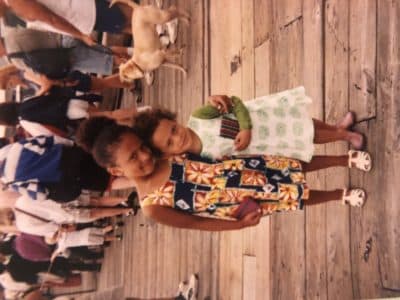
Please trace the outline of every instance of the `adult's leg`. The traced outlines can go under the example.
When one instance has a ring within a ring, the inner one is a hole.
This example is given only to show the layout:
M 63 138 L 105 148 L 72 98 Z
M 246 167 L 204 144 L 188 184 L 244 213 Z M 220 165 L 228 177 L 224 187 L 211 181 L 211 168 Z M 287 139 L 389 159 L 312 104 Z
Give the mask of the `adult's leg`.
M 120 10 L 124 16 L 125 20 L 125 25 L 122 31 L 124 33 L 128 34 L 132 34 L 131 25 L 132 15 L 133 11 L 132 7 L 129 6 L 124 4 L 119 3 L 115 5 L 120 9 Z
M 126 201 L 127 199 L 123 197 L 119 197 L 105 196 L 106 197 L 95 198 L 91 198 L 90 200 L 90 204 L 91 206 L 100 207 L 112 207 L 122 203 Z
M 96 209 L 90 209 L 90 218 L 94 219 L 98 219 L 103 218 L 115 216 L 117 215 L 131 213 L 133 209 L 129 208 L 104 208 L 98 209 L 94 208 Z
M 110 48 L 113 52 L 114 54 L 125 58 L 128 59 L 132 56 L 133 52 L 133 48 L 131 47 L 115 46 L 111 46 Z
M 99 263 L 93 263 L 89 264 L 80 262 L 70 262 L 69 265 L 70 269 L 76 271 L 89 271 L 89 272 L 93 271 L 97 272 L 100 271 L 101 267 L 101 264 Z
M 107 88 L 132 88 L 132 83 L 130 83 L 122 82 L 118 73 L 102 78 L 100 78 L 92 76 L 91 81 L 92 79 L 91 86 L 91 90 L 94 91 L 101 91 Z

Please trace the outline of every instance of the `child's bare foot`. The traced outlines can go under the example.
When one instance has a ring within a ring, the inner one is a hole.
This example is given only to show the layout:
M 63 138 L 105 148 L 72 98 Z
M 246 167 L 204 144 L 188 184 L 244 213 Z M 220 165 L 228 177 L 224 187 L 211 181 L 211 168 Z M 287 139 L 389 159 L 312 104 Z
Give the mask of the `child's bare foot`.
M 357 132 L 348 132 L 348 139 L 347 139 L 350 143 L 354 149 L 359 150 L 363 148 L 364 144 L 364 136 L 361 134 Z
M 343 119 L 338 123 L 337 123 L 336 127 L 342 129 L 347 129 L 353 125 L 355 121 L 355 114 L 353 112 L 349 111 L 350 112 L 347 112 Z

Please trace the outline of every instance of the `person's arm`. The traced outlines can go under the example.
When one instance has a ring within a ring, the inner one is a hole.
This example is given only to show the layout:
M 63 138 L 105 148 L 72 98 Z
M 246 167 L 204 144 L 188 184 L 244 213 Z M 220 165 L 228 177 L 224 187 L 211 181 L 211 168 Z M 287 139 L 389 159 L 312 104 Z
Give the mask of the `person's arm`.
M 194 111 L 193 111 L 191 115 L 196 118 L 203 119 L 213 119 L 219 117 L 221 114 L 219 110 L 217 108 L 210 104 L 208 104 L 204 106 L 199 108 Z
M 30 292 L 24 296 L 23 297 L 22 299 L 27 300 L 44 300 L 48 299 L 48 298 L 42 295 L 41 289 L 37 288 L 39 289 L 33 290 L 35 291 Z
M 248 110 L 241 100 L 241 99 L 235 96 L 229 97 L 226 95 L 211 95 L 208 100 L 209 104 L 206 105 L 196 110 L 192 114 L 192 116 L 201 119 L 212 119 L 218 117 L 222 114 L 227 113 L 233 113 L 237 119 L 239 124 L 240 130 L 251 130 L 252 127 L 251 118 Z
M 137 110 L 136 107 L 132 107 L 134 108 L 127 108 L 119 109 L 111 111 L 94 111 L 96 110 L 89 111 L 89 117 L 106 117 L 112 119 L 114 119 L 117 123 L 122 124 L 129 124 L 128 120 L 130 120 L 131 121 L 129 125 L 132 125 L 133 119 L 136 114 L 137 114 Z
M 85 43 L 90 46 L 94 45 L 95 43 L 91 37 L 81 32 L 72 24 L 66 20 L 62 17 L 56 14 L 49 9 L 45 6 L 35 0 L 8 0 L 9 7 L 19 16 L 24 19 L 28 21 L 40 21 L 49 25 L 58 30 L 66 33 L 76 38 L 81 40 Z
M 235 116 L 237 119 L 239 124 L 240 130 L 249 130 L 252 128 L 252 124 L 250 115 L 248 110 L 244 104 L 241 99 L 235 96 L 231 96 L 232 104 L 232 112 Z
M 153 219 L 159 223 L 170 226 L 179 228 L 192 229 L 207 231 L 219 231 L 236 230 L 256 225 L 260 222 L 261 214 L 259 211 L 255 211 L 248 214 L 242 219 L 237 221 L 223 220 L 196 216 L 177 211 L 175 209 L 158 205 L 150 205 L 142 207 L 142 210 L 145 215 Z

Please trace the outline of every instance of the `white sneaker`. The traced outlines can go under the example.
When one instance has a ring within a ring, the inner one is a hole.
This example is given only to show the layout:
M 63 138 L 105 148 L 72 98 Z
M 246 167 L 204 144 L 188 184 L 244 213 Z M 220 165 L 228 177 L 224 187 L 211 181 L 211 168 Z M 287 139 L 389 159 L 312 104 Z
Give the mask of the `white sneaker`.
M 177 38 L 178 24 L 178 18 L 176 18 L 172 20 L 171 21 L 166 23 L 167 31 L 171 44 L 173 44 L 175 43 Z
M 165 24 L 157 24 L 156 27 L 156 31 L 159 36 L 165 34 L 166 32 L 166 28 Z
M 155 0 L 156 6 L 161 9 L 163 5 L 163 0 Z
M 198 278 L 196 274 L 192 274 L 190 277 L 189 282 L 181 282 L 179 285 L 178 294 L 176 298 L 176 299 L 183 300 L 195 300 L 197 299 L 198 289 Z
M 166 35 L 161 35 L 159 38 L 161 45 L 166 48 L 169 46 L 170 42 L 170 40 L 168 36 Z
M 151 85 L 153 84 L 154 80 L 154 71 L 149 71 L 151 72 L 146 72 L 144 76 L 146 84 L 150 86 Z

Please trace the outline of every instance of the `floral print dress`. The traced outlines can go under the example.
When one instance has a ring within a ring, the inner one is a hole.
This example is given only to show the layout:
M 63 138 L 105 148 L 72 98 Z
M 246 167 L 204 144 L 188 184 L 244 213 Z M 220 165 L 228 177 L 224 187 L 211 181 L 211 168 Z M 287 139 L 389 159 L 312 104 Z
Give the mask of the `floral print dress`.
M 234 213 L 243 200 L 250 197 L 258 202 L 265 216 L 275 212 L 301 209 L 305 200 L 309 198 L 309 190 L 306 184 L 301 164 L 298 160 L 275 156 L 233 156 L 228 159 L 215 161 L 192 154 L 185 154 L 171 158 L 172 170 L 169 179 L 162 187 L 144 197 L 141 202 L 141 206 L 158 205 L 171 207 L 191 214 L 224 219 L 233 219 Z

